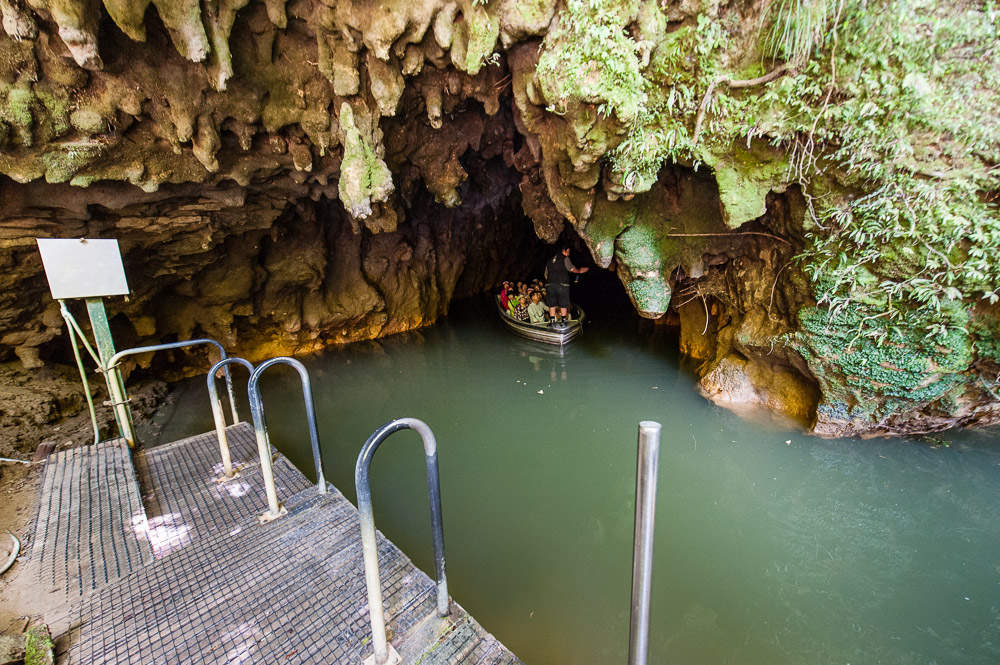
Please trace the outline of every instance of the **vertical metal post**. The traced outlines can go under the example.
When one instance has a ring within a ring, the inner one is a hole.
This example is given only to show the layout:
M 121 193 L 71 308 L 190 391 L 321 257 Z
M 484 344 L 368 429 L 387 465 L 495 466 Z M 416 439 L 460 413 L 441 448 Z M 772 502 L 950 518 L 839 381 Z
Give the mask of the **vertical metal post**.
M 125 395 L 124 385 L 120 372 L 117 367 L 113 367 L 110 363 L 115 354 L 114 344 L 104 304 L 102 298 L 86 298 L 85 300 L 103 370 L 114 410 L 116 420 L 121 436 L 125 438 L 130 447 L 134 448 L 136 444 L 136 438 L 130 410 Z
M 274 480 L 271 449 L 261 406 L 254 400 L 251 390 L 251 415 L 254 425 L 256 439 L 268 504 L 268 511 L 257 518 L 262 523 L 269 522 L 287 514 L 287 510 L 279 503 Z
M 100 432 L 89 382 L 87 378 L 86 371 L 80 352 L 76 337 L 76 333 L 74 329 L 75 321 L 67 308 L 65 300 L 59 300 L 60 309 L 66 323 L 68 332 L 69 338 L 83 386 L 85 397 L 88 404 L 94 435 L 94 445 L 100 443 Z M 83 341 L 84 345 L 88 347 L 88 351 L 93 355 L 93 350 L 92 352 L 84 337 Z
M 648 641 L 656 490 L 661 424 L 653 421 L 641 421 L 639 425 L 634 546 L 629 649 L 628 665 L 646 665 L 648 656 Z

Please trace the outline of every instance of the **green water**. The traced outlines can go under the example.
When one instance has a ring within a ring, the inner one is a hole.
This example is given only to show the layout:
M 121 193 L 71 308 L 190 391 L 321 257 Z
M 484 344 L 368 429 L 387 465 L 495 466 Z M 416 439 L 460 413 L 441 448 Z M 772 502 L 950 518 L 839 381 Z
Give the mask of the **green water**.
M 630 321 L 595 321 L 563 356 L 511 336 L 481 303 L 460 305 L 436 327 L 331 352 L 305 361 L 312 375 L 328 478 L 352 500 L 354 461 L 365 440 L 378 425 L 398 416 L 425 419 L 438 439 L 449 585 L 452 596 L 529 665 L 602 665 L 627 662 L 637 422 L 648 419 L 663 422 L 653 585 L 651 663 L 764 665 L 991 664 L 1000 662 L 1000 454 L 996 431 L 949 436 L 950 447 L 900 440 L 818 440 L 774 424 L 750 423 L 702 400 L 671 350 L 677 346 L 659 330 Z M 412 431 L 393 435 L 378 451 L 372 469 L 376 524 L 427 572 L 433 569 L 421 441 Z M 291 368 L 278 368 L 262 383 L 272 440 L 303 469 L 311 468 L 297 376 Z M 177 403 L 160 414 L 165 440 L 212 429 L 203 380 L 179 385 Z

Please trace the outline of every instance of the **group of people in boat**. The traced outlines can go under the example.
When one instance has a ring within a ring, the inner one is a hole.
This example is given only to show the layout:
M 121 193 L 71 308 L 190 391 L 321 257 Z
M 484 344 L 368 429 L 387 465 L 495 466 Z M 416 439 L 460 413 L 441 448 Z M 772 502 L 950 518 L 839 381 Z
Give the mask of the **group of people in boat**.
M 543 286 L 542 280 L 535 279 L 529 284 L 517 282 L 516 286 L 509 281 L 505 281 L 499 297 L 501 304 L 515 320 L 539 324 L 549 323 L 560 325 L 570 322 L 571 310 L 569 291 L 570 287 L 569 278 L 570 273 L 582 274 L 588 271 L 587 267 L 577 268 L 569 258 L 570 250 L 569 245 L 561 245 L 557 253 L 547 263 L 545 271 L 546 282 Z
M 509 315 L 516 320 L 534 323 L 546 323 L 548 319 L 548 310 L 545 300 L 546 291 L 540 280 L 535 279 L 529 284 L 518 281 L 516 285 L 511 282 L 505 281 L 499 297 L 502 306 L 506 308 Z

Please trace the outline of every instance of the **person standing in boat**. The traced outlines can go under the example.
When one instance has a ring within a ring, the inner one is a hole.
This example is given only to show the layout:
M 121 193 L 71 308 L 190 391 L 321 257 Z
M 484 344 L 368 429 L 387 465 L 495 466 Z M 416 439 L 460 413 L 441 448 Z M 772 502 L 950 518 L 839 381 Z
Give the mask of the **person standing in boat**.
M 557 325 L 560 321 L 557 315 L 557 308 L 561 317 L 561 321 L 564 325 L 569 319 L 570 301 L 570 273 L 582 274 L 588 272 L 588 267 L 579 268 L 575 267 L 569 257 L 570 251 L 569 245 L 563 244 L 555 256 L 548 261 L 546 269 L 547 287 L 547 302 L 553 325 Z

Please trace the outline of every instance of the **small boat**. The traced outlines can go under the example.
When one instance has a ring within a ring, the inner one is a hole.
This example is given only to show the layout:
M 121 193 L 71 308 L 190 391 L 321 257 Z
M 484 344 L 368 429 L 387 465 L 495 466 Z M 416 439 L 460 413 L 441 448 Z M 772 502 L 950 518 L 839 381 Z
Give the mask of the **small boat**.
M 497 308 L 504 323 L 510 330 L 521 336 L 534 341 L 562 346 L 576 338 L 582 331 L 585 313 L 578 305 L 571 306 L 571 321 L 557 328 L 548 323 L 532 323 L 514 319 L 500 301 L 499 297 L 495 297 L 495 301 Z

